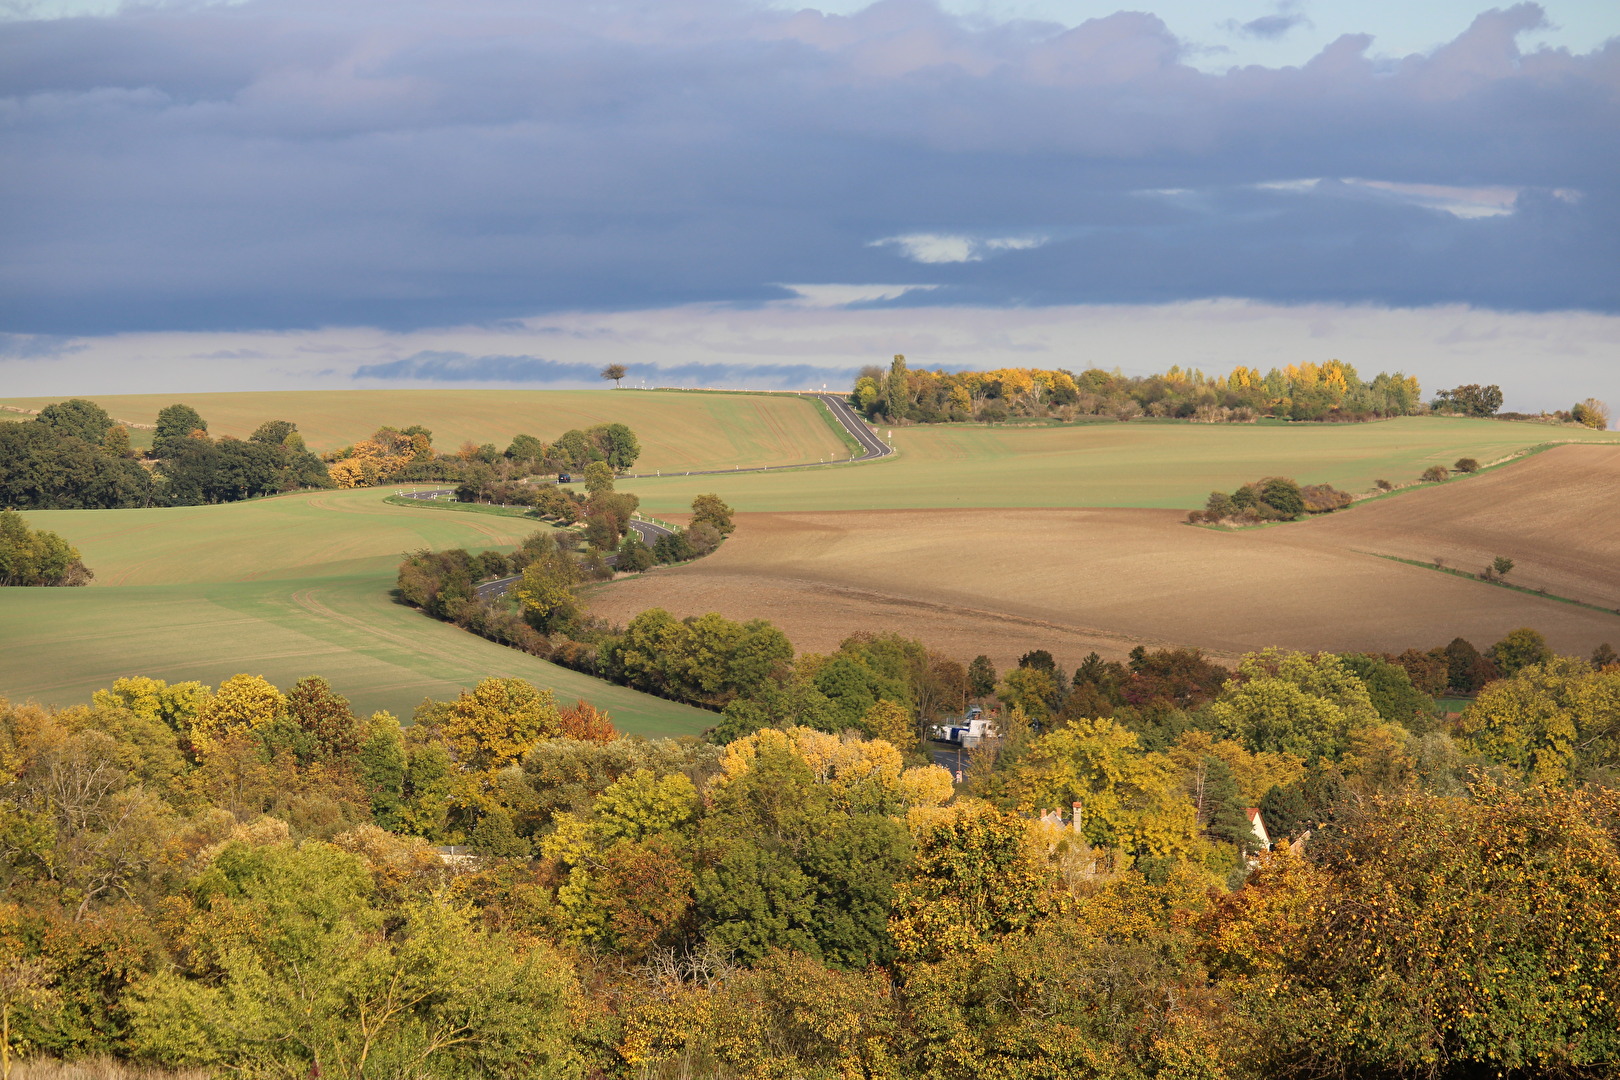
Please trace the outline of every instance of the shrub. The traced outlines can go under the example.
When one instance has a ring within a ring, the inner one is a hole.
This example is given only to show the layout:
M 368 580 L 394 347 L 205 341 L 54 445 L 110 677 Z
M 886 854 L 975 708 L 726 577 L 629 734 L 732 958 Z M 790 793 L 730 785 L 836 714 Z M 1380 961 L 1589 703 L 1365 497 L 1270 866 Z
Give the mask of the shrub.
M 1261 481 L 1261 496 L 1264 502 L 1284 517 L 1295 517 L 1305 511 L 1306 507 L 1299 485 L 1291 479 L 1283 477 L 1272 477 Z
M 1453 468 L 1460 473 L 1469 474 L 1477 472 L 1481 467 L 1479 462 L 1475 459 L 1470 457 L 1464 457 L 1457 460 L 1454 464 Z
M 1352 496 L 1329 485 L 1307 485 L 1299 490 L 1306 511 L 1315 514 L 1331 512 L 1350 504 Z
M 1389 491 L 1393 490 L 1394 486 L 1391 482 L 1386 479 L 1379 479 L 1375 481 L 1376 487 L 1383 491 Z
M 1449 471 L 1443 465 L 1433 465 L 1426 469 L 1421 476 L 1421 480 L 1427 482 L 1442 482 L 1449 479 Z

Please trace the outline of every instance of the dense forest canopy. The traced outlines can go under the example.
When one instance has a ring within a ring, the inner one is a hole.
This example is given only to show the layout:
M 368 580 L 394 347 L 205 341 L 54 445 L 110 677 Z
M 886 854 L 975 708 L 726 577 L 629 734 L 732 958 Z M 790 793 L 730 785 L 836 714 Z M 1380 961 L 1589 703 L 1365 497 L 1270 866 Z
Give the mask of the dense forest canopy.
M 450 701 L 424 701 L 407 727 L 385 712 L 362 718 L 318 676 L 283 689 L 245 673 L 216 686 L 127 677 L 69 711 L 0 703 L 1 989 L 12 1043 L 29 1054 L 91 1055 L 252 1076 L 583 1077 L 1218 1077 L 1607 1075 L 1620 1045 L 1620 798 L 1620 667 L 1610 649 L 1588 661 L 1552 656 L 1529 630 L 1494 646 L 1490 681 L 1457 723 L 1441 720 L 1398 663 L 1267 650 L 1227 671 L 1194 654 L 1137 652 L 1126 665 L 1089 658 L 1070 679 L 1043 650 L 993 684 L 1012 726 L 971 756 L 960 783 L 909 740 L 919 660 L 904 641 L 859 635 L 811 666 L 839 685 L 863 667 L 877 700 L 852 727 L 778 722 L 716 741 L 626 739 L 600 711 L 516 679 L 489 678 Z M 672 652 L 646 656 L 666 679 L 682 669 Z M 1270 851 L 1251 817 L 1257 805 L 1278 846 Z M 697 649 L 724 640 L 689 623 Z M 962 693 L 979 694 L 986 674 L 978 663 Z

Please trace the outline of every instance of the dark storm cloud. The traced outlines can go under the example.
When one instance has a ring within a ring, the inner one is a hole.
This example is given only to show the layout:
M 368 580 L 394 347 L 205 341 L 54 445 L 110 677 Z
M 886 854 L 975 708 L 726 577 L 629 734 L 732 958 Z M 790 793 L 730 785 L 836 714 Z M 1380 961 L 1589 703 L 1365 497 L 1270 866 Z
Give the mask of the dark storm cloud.
M 886 0 L 850 18 L 765 10 L 738 0 L 634 0 L 610 5 L 564 0 L 252 0 L 244 5 L 132 10 L 112 18 L 0 23 L 0 197 L 7 240 L 0 254 L 0 328 L 28 333 L 371 324 L 397 328 L 494 320 L 566 308 L 629 309 L 700 300 L 757 303 L 782 297 L 776 283 L 909 281 L 943 286 L 903 302 L 1021 304 L 1230 295 L 1418 305 L 1453 300 L 1506 308 L 1620 308 L 1614 271 L 1620 164 L 1620 51 L 1519 53 L 1515 37 L 1542 21 L 1534 4 L 1490 12 L 1436 53 L 1383 64 L 1368 59 L 1369 38 L 1344 37 L 1303 67 L 1205 74 L 1181 63 L 1181 44 L 1151 15 L 1124 12 L 1075 27 L 964 23 L 919 0 Z M 1398 192 L 1272 189 L 1253 185 L 1319 177 L 1518 191 L 1514 212 L 1473 218 Z M 966 237 L 932 246 L 908 237 Z M 974 261 L 938 262 L 959 249 Z
M 561 362 L 525 355 L 493 355 L 473 356 L 460 352 L 424 351 L 399 360 L 360 366 L 354 372 L 354 378 L 401 382 L 501 384 L 589 384 L 597 381 L 601 368 L 593 364 Z M 852 375 L 855 369 L 842 370 L 807 364 L 769 365 L 754 364 L 692 363 L 673 365 L 639 362 L 634 367 L 634 382 L 655 386 L 747 386 L 753 388 L 799 387 Z

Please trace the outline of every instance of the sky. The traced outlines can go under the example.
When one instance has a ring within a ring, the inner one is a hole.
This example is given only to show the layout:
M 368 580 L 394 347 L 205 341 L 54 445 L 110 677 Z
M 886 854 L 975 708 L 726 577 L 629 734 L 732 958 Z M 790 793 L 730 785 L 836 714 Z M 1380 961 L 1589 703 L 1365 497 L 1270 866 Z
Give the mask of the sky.
M 121 5 L 111 0 L 0 0 L 0 396 L 363 385 L 590 385 L 592 365 L 623 360 L 654 384 L 811 386 L 904 351 L 917 365 L 1159 368 L 1342 358 L 1368 373 L 1404 366 L 1434 388 L 1460 381 L 1501 382 L 1513 408 L 1564 408 L 1581 397 L 1620 395 L 1620 3 L 1326 3 L 1319 0 L 1156 0 L 1133 12 L 1075 0 L 827 0 L 819 8 L 752 0 L 294 0 Z

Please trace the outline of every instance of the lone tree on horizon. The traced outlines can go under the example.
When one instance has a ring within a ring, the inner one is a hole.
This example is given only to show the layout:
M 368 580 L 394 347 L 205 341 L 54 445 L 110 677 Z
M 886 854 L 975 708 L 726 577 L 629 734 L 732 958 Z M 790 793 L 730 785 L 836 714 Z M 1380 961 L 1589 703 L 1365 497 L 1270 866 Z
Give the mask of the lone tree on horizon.
M 603 379 L 609 379 L 613 380 L 618 388 L 620 382 L 627 372 L 626 366 L 621 364 L 610 364 L 603 369 L 600 374 Z

